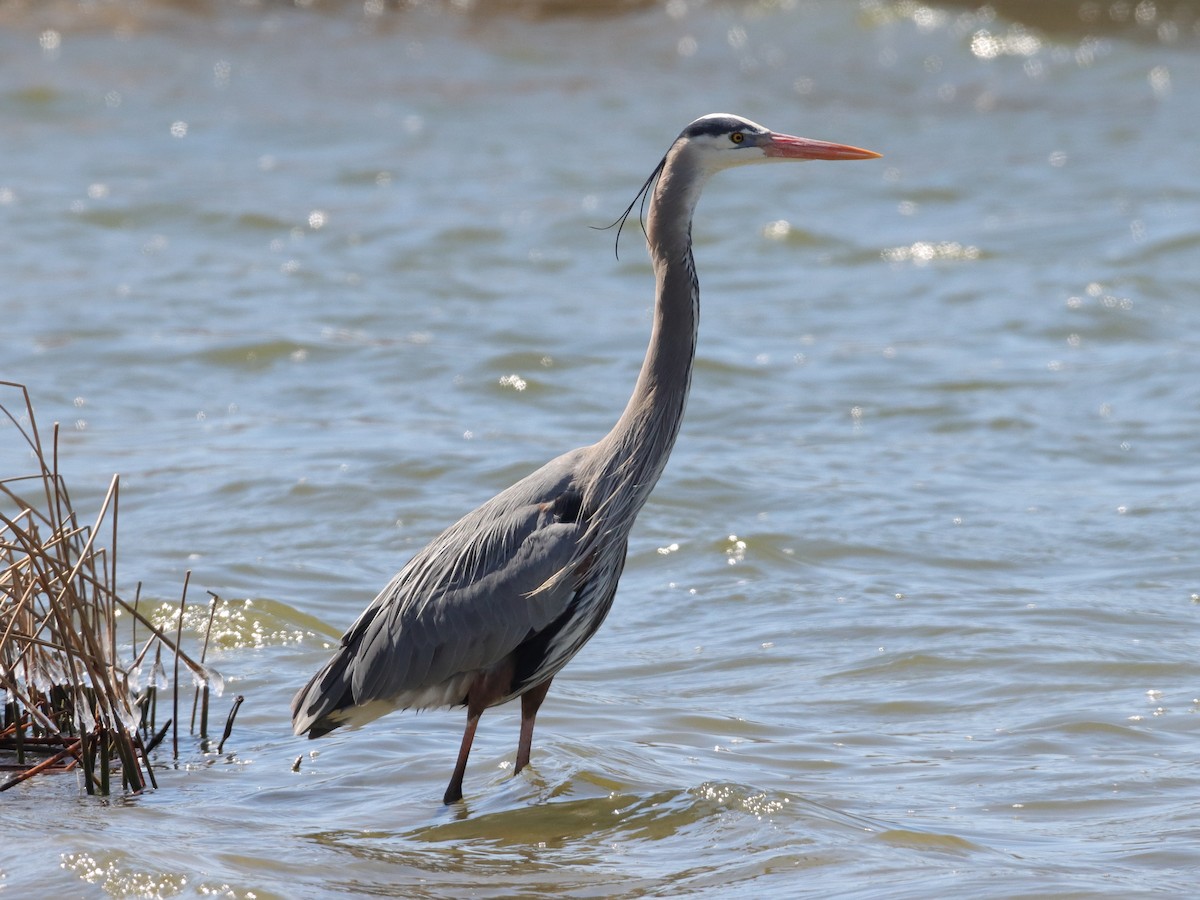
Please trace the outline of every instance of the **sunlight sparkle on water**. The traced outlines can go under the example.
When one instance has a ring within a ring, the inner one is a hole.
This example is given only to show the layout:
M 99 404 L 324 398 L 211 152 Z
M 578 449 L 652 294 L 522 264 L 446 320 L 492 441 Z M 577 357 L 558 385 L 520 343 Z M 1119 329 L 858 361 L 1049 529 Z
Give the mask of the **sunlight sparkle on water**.
M 187 886 L 187 877 L 179 874 L 126 871 L 119 860 L 99 861 L 89 853 L 71 853 L 62 855 L 61 867 L 76 874 L 88 884 L 97 885 L 109 896 L 163 897 L 177 895 Z
M 994 34 L 986 29 L 980 29 L 972 36 L 970 46 L 972 54 L 981 59 L 994 59 L 1001 56 L 1032 56 L 1042 49 L 1042 40 L 1018 26 L 1014 26 L 1006 34 Z
M 772 240 L 783 240 L 788 237 L 792 229 L 790 224 L 787 220 L 781 219 L 770 223 L 763 228 L 763 236 Z
M 211 603 L 188 605 L 184 611 L 183 626 L 186 631 L 201 635 L 205 633 L 211 616 L 210 645 L 224 649 L 244 647 L 288 646 L 298 644 L 316 635 L 283 620 L 269 604 L 259 608 L 252 598 L 237 601 L 219 600 L 213 610 Z M 151 618 L 157 627 L 174 630 L 180 614 L 178 605 L 163 602 Z
M 953 241 L 933 242 L 919 241 L 910 245 L 888 248 L 880 253 L 885 261 L 893 263 L 911 262 L 919 267 L 937 261 L 966 261 L 979 259 L 981 255 L 980 248 L 970 245 L 966 245 Z

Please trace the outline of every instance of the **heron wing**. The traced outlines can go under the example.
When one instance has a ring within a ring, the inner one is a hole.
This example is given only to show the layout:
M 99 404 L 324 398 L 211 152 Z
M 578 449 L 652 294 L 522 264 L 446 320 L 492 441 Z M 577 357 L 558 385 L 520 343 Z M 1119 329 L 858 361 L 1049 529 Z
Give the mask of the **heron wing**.
M 581 513 L 582 495 L 573 477 L 576 452 L 554 460 L 456 522 L 411 559 L 346 632 L 333 659 L 294 700 L 294 714 L 298 731 L 343 707 L 381 701 L 400 707 L 462 702 L 460 697 L 431 702 L 432 690 L 462 675 L 498 664 L 521 643 L 555 621 L 567 609 L 576 588 L 573 578 L 551 579 L 574 562 L 579 540 L 586 526 Z

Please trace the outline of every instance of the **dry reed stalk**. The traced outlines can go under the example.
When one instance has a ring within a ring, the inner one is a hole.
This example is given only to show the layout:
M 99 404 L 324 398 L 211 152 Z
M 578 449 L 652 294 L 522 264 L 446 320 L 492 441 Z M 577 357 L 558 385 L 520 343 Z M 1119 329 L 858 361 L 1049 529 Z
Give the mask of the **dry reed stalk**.
M 178 721 L 178 672 L 181 663 L 203 682 L 208 680 L 207 670 L 180 649 L 181 627 L 173 639 L 139 612 L 140 585 L 133 605 L 121 598 L 116 587 L 119 478 L 114 475 L 93 525 L 80 525 L 58 467 L 58 429 L 55 425 L 49 455 L 41 441 L 28 391 L 21 385 L 0 381 L 0 389 L 19 391 L 25 409 L 15 414 L 0 398 L 0 422 L 6 417 L 27 447 L 35 469 L 34 474 L 0 479 L 0 751 L 12 750 L 21 773 L 0 785 L 1 792 L 37 773 L 79 762 L 87 793 L 110 793 L 118 769 L 121 786 L 135 793 L 154 781 L 142 735 L 154 733 L 157 684 L 149 684 L 139 695 L 136 682 L 152 647 L 158 672 L 164 647 L 174 656 L 174 722 Z M 130 664 L 121 666 L 116 618 L 125 614 L 144 629 L 148 636 Z M 107 521 L 109 550 L 96 545 Z
M 199 705 L 201 719 L 199 736 L 202 742 L 206 742 L 208 737 L 207 733 L 210 693 L 210 686 L 206 680 L 201 688 L 198 688 L 194 696 L 190 731 L 194 733 L 197 709 Z M 215 616 L 220 597 L 211 591 L 207 591 L 210 597 L 209 613 L 200 656 L 201 666 L 205 662 Z

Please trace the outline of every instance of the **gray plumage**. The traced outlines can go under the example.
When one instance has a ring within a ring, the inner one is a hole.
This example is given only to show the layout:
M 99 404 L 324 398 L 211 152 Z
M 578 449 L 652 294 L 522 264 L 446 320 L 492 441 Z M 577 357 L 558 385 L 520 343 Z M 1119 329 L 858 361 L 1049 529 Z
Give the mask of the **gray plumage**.
M 616 426 L 598 443 L 561 455 L 456 522 L 412 558 L 347 631 L 331 660 L 296 694 L 292 706 L 294 732 L 318 737 L 344 724 L 360 724 L 394 709 L 466 705 L 468 721 L 455 771 L 444 797 L 446 803 L 460 799 L 462 779 L 476 724 L 484 709 L 522 696 L 522 721 L 516 771 L 528 762 L 535 716 L 552 678 L 599 628 L 612 604 L 634 521 L 662 472 L 679 430 L 690 383 L 697 334 L 699 293 L 691 249 L 692 214 L 704 182 L 716 171 L 740 164 L 782 159 L 864 159 L 879 155 L 855 148 L 780 135 L 739 117 L 721 114 L 701 117 L 684 129 L 618 222 L 622 225 L 639 201 L 649 199 L 646 234 L 657 286 L 651 340 L 633 393 Z

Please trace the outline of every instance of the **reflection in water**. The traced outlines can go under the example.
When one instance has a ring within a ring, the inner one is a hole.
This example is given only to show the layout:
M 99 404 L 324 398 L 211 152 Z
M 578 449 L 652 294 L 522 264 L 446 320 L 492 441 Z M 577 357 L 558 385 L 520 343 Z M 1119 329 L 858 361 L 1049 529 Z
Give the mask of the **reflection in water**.
M 446 896 L 449 889 L 491 891 L 499 895 L 503 890 L 556 891 L 575 885 L 618 885 L 628 896 L 651 890 L 671 870 L 679 891 L 751 883 L 766 872 L 790 871 L 799 876 L 807 870 L 837 865 L 852 848 L 876 834 L 893 845 L 908 844 L 947 853 L 964 854 L 981 850 L 964 840 L 918 831 L 901 831 L 831 810 L 794 795 L 771 795 L 736 784 L 706 783 L 685 792 L 662 791 L 642 794 L 615 790 L 591 798 L 565 799 L 546 796 L 531 805 L 526 797 L 503 809 L 466 808 L 446 811 L 447 821 L 400 832 L 322 832 L 309 835 L 310 840 L 339 854 L 379 863 L 430 885 L 431 895 Z M 656 847 L 669 844 L 672 862 L 665 868 Z M 588 784 L 587 772 L 577 778 L 581 786 Z M 468 884 L 461 882 L 464 872 L 471 872 Z M 888 836 L 906 834 L 904 841 Z

